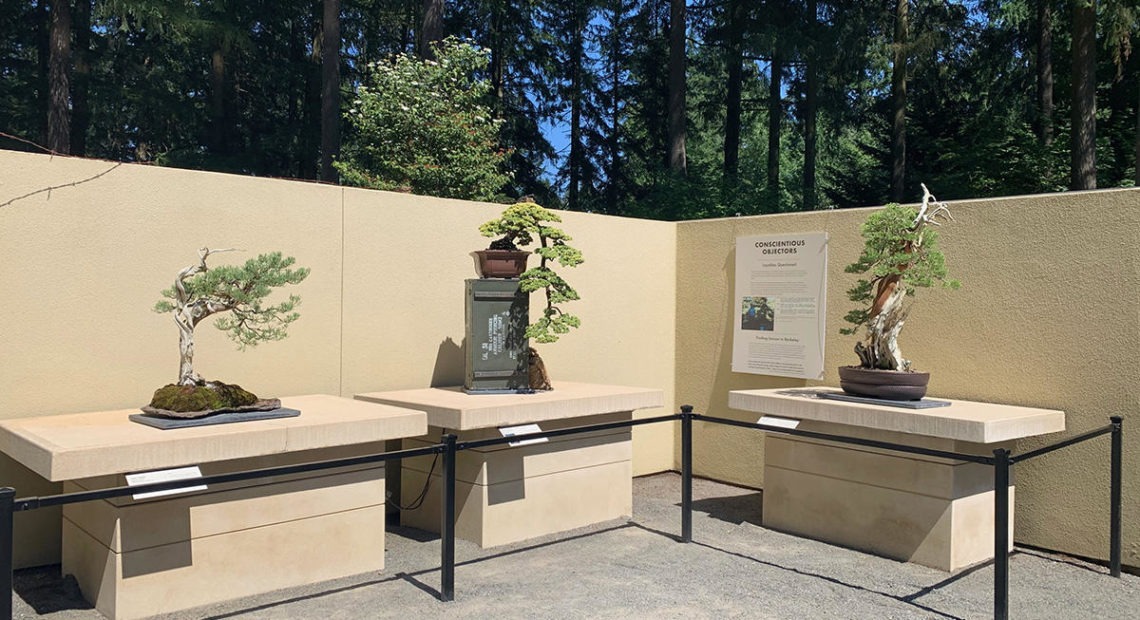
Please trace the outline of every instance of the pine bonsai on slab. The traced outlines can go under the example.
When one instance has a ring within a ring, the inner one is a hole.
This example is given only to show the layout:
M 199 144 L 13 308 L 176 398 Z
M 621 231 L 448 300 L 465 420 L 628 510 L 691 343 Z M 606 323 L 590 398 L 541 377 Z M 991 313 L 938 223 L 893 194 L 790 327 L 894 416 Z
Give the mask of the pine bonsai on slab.
M 164 298 L 153 309 L 160 313 L 172 313 L 179 332 L 180 368 L 177 382 L 157 390 L 149 406 L 154 409 L 175 412 L 213 411 L 255 406 L 259 399 L 239 386 L 204 380 L 194 369 L 194 331 L 201 321 L 211 316 L 225 314 L 217 319 L 215 326 L 226 333 L 241 348 L 287 337 L 287 326 L 300 317 L 295 308 L 300 302 L 300 296 L 290 295 L 287 300 L 274 304 L 266 304 L 265 300 L 274 289 L 289 284 L 298 284 L 310 274 L 307 268 L 291 269 L 296 260 L 277 252 L 262 254 L 240 265 L 206 266 L 210 255 L 233 250 L 214 250 L 204 247 L 199 250 L 199 261 L 182 269 L 176 277 L 172 288 L 162 291 Z

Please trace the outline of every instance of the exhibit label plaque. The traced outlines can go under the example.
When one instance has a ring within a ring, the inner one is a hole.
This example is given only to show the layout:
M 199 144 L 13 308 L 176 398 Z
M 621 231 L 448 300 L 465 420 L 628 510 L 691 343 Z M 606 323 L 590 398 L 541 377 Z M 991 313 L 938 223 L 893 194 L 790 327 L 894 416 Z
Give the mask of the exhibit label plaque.
M 823 373 L 826 303 L 827 234 L 822 232 L 742 237 L 736 239 L 735 303 L 733 307 L 734 339 L 732 370 L 736 372 L 821 380 Z

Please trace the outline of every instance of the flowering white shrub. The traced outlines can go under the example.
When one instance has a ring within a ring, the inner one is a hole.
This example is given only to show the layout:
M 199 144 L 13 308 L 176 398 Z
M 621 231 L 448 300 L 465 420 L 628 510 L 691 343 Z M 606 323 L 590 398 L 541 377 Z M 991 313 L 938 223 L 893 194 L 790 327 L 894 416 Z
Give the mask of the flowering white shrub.
M 407 54 L 399 54 L 388 61 L 370 64 L 367 81 L 359 87 L 352 107 L 345 116 L 352 130 L 336 166 L 346 184 L 452 198 L 491 200 L 500 195 L 511 178 L 501 170 L 508 153 L 499 144 L 499 130 L 502 120 L 495 117 L 488 105 L 490 82 L 477 76 L 489 66 L 489 52 L 449 36 L 436 47 L 437 61 L 424 60 Z

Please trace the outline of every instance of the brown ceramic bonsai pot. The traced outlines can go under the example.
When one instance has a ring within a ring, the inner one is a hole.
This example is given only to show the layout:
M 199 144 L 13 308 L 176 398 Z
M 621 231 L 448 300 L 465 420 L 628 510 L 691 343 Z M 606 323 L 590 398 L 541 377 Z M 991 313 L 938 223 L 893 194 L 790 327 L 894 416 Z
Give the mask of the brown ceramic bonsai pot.
M 926 394 L 930 373 L 920 372 L 872 369 L 855 366 L 839 367 L 840 385 L 843 391 L 853 395 L 891 400 L 919 400 Z
M 477 256 L 480 275 L 484 278 L 517 278 L 526 270 L 527 260 L 531 253 L 526 251 L 504 250 L 487 249 L 474 252 Z

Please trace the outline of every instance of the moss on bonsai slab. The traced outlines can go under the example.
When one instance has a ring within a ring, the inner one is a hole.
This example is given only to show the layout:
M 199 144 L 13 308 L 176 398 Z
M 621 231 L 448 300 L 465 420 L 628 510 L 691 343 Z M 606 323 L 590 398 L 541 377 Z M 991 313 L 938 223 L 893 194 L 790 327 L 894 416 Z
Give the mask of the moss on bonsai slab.
M 184 385 L 170 384 L 156 390 L 149 406 L 155 409 L 179 412 L 215 411 L 252 406 L 258 402 L 258 397 L 237 385 L 218 382 L 207 382 L 199 385 Z

